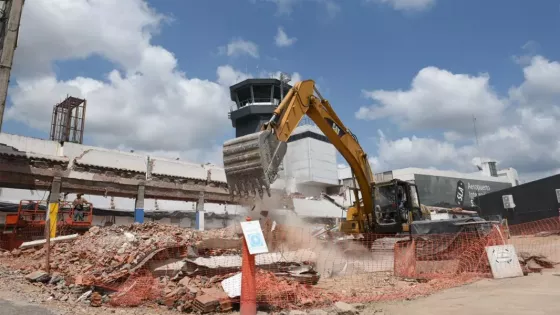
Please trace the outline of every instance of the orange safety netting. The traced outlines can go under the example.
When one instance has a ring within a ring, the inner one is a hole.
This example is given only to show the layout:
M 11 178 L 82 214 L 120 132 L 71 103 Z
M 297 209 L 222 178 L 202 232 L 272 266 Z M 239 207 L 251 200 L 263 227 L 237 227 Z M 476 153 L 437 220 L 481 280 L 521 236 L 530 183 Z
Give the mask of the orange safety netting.
M 262 224 L 270 253 L 255 255 L 255 286 L 253 291 L 257 304 L 284 309 L 288 308 L 302 309 L 328 306 L 337 301 L 364 302 L 413 298 L 492 276 L 485 248 L 496 245 L 513 245 L 525 273 L 553 267 L 560 259 L 560 222 L 557 217 L 530 223 L 512 226 L 494 224 L 484 229 L 465 228 L 461 233 L 405 236 L 368 234 L 359 239 L 348 240 L 335 233 L 317 233 L 301 227 L 276 226 L 273 230 L 270 224 Z M 109 290 L 110 304 L 114 306 L 134 306 L 149 302 L 157 302 L 182 311 L 223 311 L 231 309 L 231 303 L 237 303 L 243 299 L 234 293 L 246 280 L 222 286 L 222 281 L 230 279 L 241 271 L 248 260 L 242 260 L 241 239 L 234 234 L 203 236 L 191 231 L 169 229 L 155 237 L 152 229 L 162 229 L 158 224 L 146 227 L 116 228 L 82 236 L 72 243 L 54 245 L 51 260 L 55 271 L 64 273 L 75 285 L 93 287 L 97 290 Z M 0 263 L 30 271 L 38 269 L 44 258 L 44 249 L 28 249 L 2 256 Z M 79 248 L 93 242 L 110 246 L 97 261 Z M 64 269 L 62 263 L 75 267 Z

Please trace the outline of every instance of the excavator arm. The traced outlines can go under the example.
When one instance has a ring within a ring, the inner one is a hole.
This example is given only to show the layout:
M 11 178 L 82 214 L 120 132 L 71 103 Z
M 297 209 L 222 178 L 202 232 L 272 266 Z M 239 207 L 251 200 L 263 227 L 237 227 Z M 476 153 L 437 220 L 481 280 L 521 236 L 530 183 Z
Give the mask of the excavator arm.
M 374 206 L 373 176 L 367 156 L 355 137 L 348 128 L 344 125 L 327 100 L 322 98 L 316 89 L 313 79 L 296 83 L 275 110 L 272 117 L 268 123 L 264 124 L 261 131 L 228 141 L 224 145 L 224 166 L 229 186 L 232 192 L 236 192 L 241 195 L 256 192 L 262 197 L 265 189 L 270 197 L 270 185 L 276 179 L 279 167 L 287 150 L 287 141 L 302 119 L 306 115 L 314 122 L 346 160 L 353 172 L 361 194 L 362 202 L 356 202 L 354 210 L 349 212 L 349 216 L 355 216 L 347 219 L 358 224 L 351 230 L 358 230 L 363 231 L 367 229 L 364 224 L 371 226 L 372 215 Z

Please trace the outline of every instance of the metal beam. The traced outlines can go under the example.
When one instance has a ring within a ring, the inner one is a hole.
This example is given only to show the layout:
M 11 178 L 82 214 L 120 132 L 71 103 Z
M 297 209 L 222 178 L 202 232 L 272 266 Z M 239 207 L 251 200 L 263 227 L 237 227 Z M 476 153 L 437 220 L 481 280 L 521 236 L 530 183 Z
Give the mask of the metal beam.
M 237 197 L 233 198 L 228 191 L 221 188 L 182 184 L 167 183 L 160 181 L 146 181 L 144 193 L 144 198 L 152 199 L 165 200 L 191 201 L 195 202 L 199 200 L 200 192 L 204 190 L 204 199 L 206 202 L 217 203 L 242 204 L 244 202 Z M 89 179 L 81 179 L 62 177 L 61 191 L 68 193 L 76 193 L 81 192 L 85 194 L 98 195 L 108 195 L 116 197 L 137 198 L 139 181 L 128 180 L 129 183 L 119 183 L 119 178 Z M 51 183 L 55 175 L 51 170 L 50 174 L 44 170 L 36 174 L 17 172 L 12 172 L 4 168 L 0 158 L 0 187 L 20 189 L 41 190 L 50 190 Z

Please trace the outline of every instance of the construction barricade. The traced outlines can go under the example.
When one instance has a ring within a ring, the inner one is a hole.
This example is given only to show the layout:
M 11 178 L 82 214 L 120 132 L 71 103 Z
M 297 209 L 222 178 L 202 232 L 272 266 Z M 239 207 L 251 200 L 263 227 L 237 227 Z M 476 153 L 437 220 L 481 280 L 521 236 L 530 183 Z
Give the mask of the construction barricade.
M 201 231 L 154 223 L 136 224 L 125 226 L 93 227 L 86 233 L 74 239 L 52 244 L 49 281 L 47 287 L 70 299 L 89 299 L 92 305 L 104 304 L 114 307 L 158 304 L 182 311 L 215 312 L 236 309 L 241 301 L 255 301 L 258 307 L 264 309 L 307 309 L 328 307 L 337 302 L 359 303 L 413 298 L 492 276 L 494 271 L 488 258 L 488 247 L 510 244 L 515 250 L 515 256 L 499 256 L 506 262 L 510 258 L 518 259 L 523 272 L 538 272 L 560 261 L 560 220 L 554 218 L 522 225 L 506 227 L 492 223 L 481 229 L 466 228 L 457 233 L 395 236 L 391 235 L 369 234 L 354 238 L 349 238 L 326 229 L 319 231 L 304 227 L 279 225 L 269 221 L 261 224 L 268 251 L 253 256 L 254 261 L 248 260 L 242 249 L 244 241 L 239 223 L 220 230 Z M 0 259 L 1 265 L 20 269 L 33 279 L 41 266 L 36 263 L 44 258 L 45 248 L 38 247 L 3 253 Z M 247 264 L 254 265 L 254 290 L 242 298 L 243 287 L 247 280 L 240 271 L 248 272 Z

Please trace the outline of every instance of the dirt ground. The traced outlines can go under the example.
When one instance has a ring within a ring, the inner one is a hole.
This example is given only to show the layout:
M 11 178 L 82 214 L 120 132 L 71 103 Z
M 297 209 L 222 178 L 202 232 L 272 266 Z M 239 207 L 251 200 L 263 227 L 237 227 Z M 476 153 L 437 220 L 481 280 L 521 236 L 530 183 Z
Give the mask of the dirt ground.
M 443 291 L 425 298 L 409 301 L 372 305 L 365 309 L 363 314 L 404 315 L 412 314 L 419 315 L 470 315 L 474 314 L 495 315 L 547 315 L 558 314 L 560 290 L 560 273 L 556 271 L 549 271 L 542 274 L 533 274 L 523 277 L 498 280 L 490 279 L 482 280 L 472 284 Z
M 420 315 L 470 315 L 474 314 L 495 315 L 547 315 L 558 314 L 558 296 L 560 296 L 560 274 L 558 270 L 516 278 L 499 280 L 487 279 L 468 285 L 440 292 L 428 297 L 407 301 L 368 304 L 359 314 L 395 315 L 407 315 L 411 314 Z M 46 300 L 40 295 L 41 287 L 24 284 L 15 285 L 14 281 L 4 279 L 0 294 L 0 315 L 21 314 L 25 315 L 46 314 L 66 315 L 75 314 L 105 315 L 114 314 L 133 314 L 137 315 L 156 314 L 181 314 L 177 312 L 171 312 L 161 308 L 138 308 L 128 309 L 92 308 L 86 305 L 70 305 Z M 324 310 L 331 314 L 338 314 L 332 310 Z

